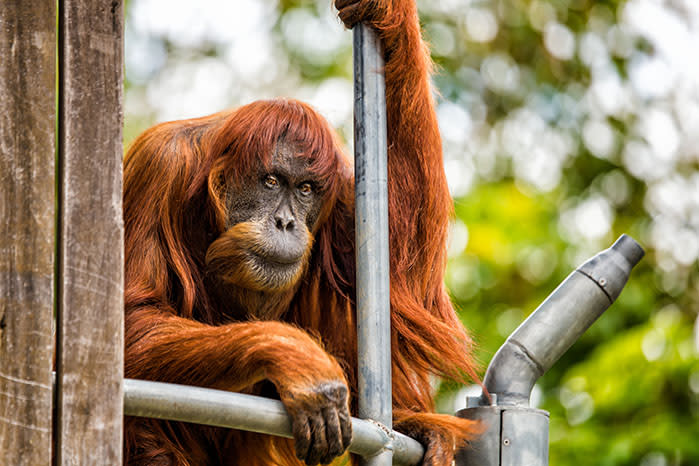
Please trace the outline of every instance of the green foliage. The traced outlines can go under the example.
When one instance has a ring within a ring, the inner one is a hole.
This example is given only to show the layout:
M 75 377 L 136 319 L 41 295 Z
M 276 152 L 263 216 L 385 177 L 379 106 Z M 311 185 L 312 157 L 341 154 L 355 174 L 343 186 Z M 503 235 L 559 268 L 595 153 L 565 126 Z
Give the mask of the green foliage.
M 496 37 L 485 43 L 471 42 L 459 18 L 425 4 L 423 18 L 428 35 L 438 23 L 437 34 L 445 35 L 444 26 L 453 34 L 455 47 L 445 56 L 435 56 L 441 68 L 436 81 L 444 100 L 457 102 L 473 113 L 473 102 L 486 104 L 483 126 L 502 135 L 503 122 L 523 107 L 533 108 L 552 130 L 572 139 L 571 155 L 561 166 L 560 179 L 553 190 L 538 189 L 518 174 L 511 156 L 498 147 L 493 154 L 503 168 L 476 181 L 469 193 L 455 200 L 456 221 L 464 224 L 468 232 L 467 248 L 451 257 L 447 280 L 463 320 L 480 345 L 479 360 L 487 362 L 507 336 L 586 257 L 609 245 L 619 234 L 626 232 L 644 242 L 649 254 L 635 270 L 622 296 L 538 384 L 541 391 L 540 407 L 551 412 L 550 463 L 564 465 L 699 464 L 698 396 L 699 363 L 692 332 L 696 311 L 696 265 L 667 267 L 669 273 L 658 268 L 659 255 L 650 240 L 655 217 L 648 214 L 649 182 L 633 173 L 634 159 L 623 159 L 624 142 L 633 138 L 638 117 L 648 102 L 629 113 L 606 116 L 618 139 L 611 153 L 604 157 L 593 154 L 581 138 L 585 122 L 596 109 L 584 108 L 582 98 L 591 84 L 591 68 L 576 55 L 566 60 L 556 59 L 545 46 L 542 28 L 535 27 L 533 9 L 554 8 L 556 19 L 578 39 L 591 30 L 615 31 L 626 2 L 591 2 L 582 0 L 563 2 L 492 1 L 477 4 L 495 13 L 499 26 Z M 611 200 L 613 220 L 607 232 L 592 239 L 565 231 L 565 211 L 596 195 Z M 517 68 L 519 84 L 507 93 L 483 84 L 483 63 L 495 56 Z M 612 68 L 622 81 L 628 79 L 629 56 L 652 52 L 643 36 L 628 37 L 633 53 L 614 57 Z M 695 166 L 678 167 L 679 174 L 695 173 Z M 620 201 L 613 201 L 615 188 L 625 191 Z M 443 398 L 456 387 L 444 386 L 440 393 Z M 567 97 L 577 103 L 567 109 Z M 674 280 L 682 283 L 673 290 Z

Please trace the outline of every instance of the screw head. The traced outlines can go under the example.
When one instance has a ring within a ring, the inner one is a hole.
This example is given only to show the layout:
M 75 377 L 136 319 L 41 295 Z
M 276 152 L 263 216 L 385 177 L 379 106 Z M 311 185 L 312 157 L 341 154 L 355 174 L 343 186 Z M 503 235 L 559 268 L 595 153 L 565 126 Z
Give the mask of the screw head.
M 600 278 L 599 281 L 599 283 L 601 286 L 605 286 L 607 284 L 607 280 L 604 278 Z
M 503 444 L 506 446 L 509 446 L 510 444 L 510 440 L 506 438 L 506 439 L 503 440 Z

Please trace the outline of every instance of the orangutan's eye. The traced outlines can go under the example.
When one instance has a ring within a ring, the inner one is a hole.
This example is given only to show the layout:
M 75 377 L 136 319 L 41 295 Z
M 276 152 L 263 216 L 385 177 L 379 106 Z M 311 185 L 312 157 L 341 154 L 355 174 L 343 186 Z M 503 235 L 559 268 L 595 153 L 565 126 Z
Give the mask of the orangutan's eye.
M 301 194 L 305 196 L 309 195 L 313 192 L 313 188 L 310 182 L 304 182 L 298 186 L 298 189 Z
M 270 174 L 266 175 L 264 179 L 264 183 L 266 187 L 271 189 L 275 189 L 279 187 L 279 180 L 273 175 Z

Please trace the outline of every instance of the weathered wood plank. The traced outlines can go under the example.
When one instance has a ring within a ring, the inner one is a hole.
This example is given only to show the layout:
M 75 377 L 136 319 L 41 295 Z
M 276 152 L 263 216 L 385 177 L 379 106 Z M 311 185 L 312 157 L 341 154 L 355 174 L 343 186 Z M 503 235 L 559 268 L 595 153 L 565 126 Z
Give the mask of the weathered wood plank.
M 51 376 L 54 245 L 55 166 L 54 161 L 55 87 L 55 3 L 43 0 L 24 0 L 20 1 L 0 1 L 0 465 L 50 465 L 52 391 Z
M 59 262 L 57 360 L 57 464 L 117 465 L 122 463 L 123 282 L 122 160 L 123 0 L 98 1 L 80 0 L 59 0 L 60 63 L 59 146 L 60 201 L 59 206 Z

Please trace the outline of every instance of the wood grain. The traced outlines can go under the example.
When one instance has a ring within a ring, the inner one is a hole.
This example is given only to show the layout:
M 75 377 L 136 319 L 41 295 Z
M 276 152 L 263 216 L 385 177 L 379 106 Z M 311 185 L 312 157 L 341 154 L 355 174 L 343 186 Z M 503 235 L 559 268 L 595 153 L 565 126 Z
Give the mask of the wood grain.
M 123 250 L 122 185 L 123 3 L 118 1 L 62 0 L 59 4 L 60 95 L 59 114 L 59 172 L 60 176 L 59 261 L 57 360 L 57 464 L 117 465 L 122 463 L 123 369 Z
M 51 381 L 52 327 L 55 207 L 55 155 L 54 138 L 55 116 L 55 3 L 42 0 L 0 1 L 0 465 L 49 465 L 51 460 L 51 420 L 52 400 Z

